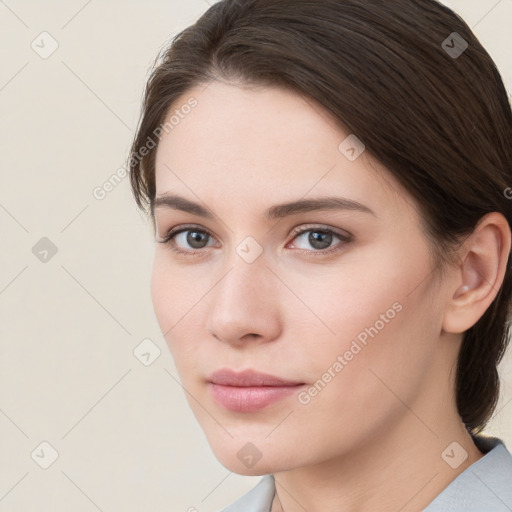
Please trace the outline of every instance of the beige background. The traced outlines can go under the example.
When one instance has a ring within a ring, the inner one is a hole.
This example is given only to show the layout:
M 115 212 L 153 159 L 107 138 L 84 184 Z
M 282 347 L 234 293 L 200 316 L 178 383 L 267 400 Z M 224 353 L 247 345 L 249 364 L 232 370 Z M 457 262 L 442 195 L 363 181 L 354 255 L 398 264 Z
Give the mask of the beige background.
M 102 512 L 217 511 L 254 486 L 261 477 L 245 477 L 231 473 L 216 460 L 187 403 L 152 310 L 149 287 L 153 246 L 150 227 L 136 209 L 126 177 L 100 201 L 92 193 L 122 167 L 138 118 L 143 87 L 156 53 L 175 33 L 191 23 L 209 7 L 204 0 L 100 1 L 8 1 L 0 3 L 1 64 L 0 69 L 0 119 L 1 157 L 0 220 L 2 246 L 0 272 L 0 511 L 47 511 Z M 498 64 L 508 88 L 512 92 L 512 0 L 451 0 L 449 4 L 464 17 Z M 499 408 L 488 432 L 500 436 L 512 447 L 512 355 L 500 368 L 504 382 Z M 160 348 L 161 355 L 146 367 L 134 354 L 134 349 L 147 338 L 152 359 Z M 59 48 L 45 59 L 39 56 L 55 44 Z M 59 457 L 46 469 L 40 466 L 52 463 L 52 446 Z M 58 252 L 51 253 L 46 236 Z

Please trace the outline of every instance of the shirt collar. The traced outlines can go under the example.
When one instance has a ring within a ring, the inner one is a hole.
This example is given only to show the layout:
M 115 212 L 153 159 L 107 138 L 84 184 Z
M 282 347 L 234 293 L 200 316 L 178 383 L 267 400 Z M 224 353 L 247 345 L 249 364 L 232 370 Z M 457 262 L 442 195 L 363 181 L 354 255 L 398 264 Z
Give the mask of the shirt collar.
M 512 512 L 512 456 L 501 439 L 481 435 L 477 435 L 472 438 L 484 456 L 474 463 L 461 473 L 425 508 L 423 512 Z

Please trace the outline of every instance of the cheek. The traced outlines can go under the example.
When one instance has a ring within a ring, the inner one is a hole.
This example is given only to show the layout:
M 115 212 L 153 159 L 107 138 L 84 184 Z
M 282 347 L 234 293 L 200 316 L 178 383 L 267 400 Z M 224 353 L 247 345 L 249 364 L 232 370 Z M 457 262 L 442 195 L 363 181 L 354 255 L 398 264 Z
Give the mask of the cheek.
M 429 364 L 433 359 L 433 345 L 427 336 L 419 337 L 415 327 L 416 314 L 411 302 L 401 302 L 402 310 L 391 310 L 396 313 L 383 328 L 379 322 L 376 327 L 382 327 L 378 332 L 371 329 L 375 324 L 373 312 L 386 312 L 386 309 L 377 308 L 367 311 L 365 325 L 369 331 L 360 330 L 360 325 L 347 325 L 351 319 L 345 315 L 347 334 L 340 334 L 334 343 L 329 343 L 308 354 L 302 353 L 303 360 L 314 362 L 308 365 L 309 386 L 298 399 L 297 430 L 305 428 L 300 421 L 306 414 L 309 429 L 313 434 L 322 430 L 324 439 L 332 439 L 334 444 L 348 443 L 346 449 L 352 449 L 367 439 L 391 428 L 408 410 L 403 404 L 412 404 L 416 396 L 421 392 Z M 356 335 L 362 332 L 368 335 L 366 339 Z M 339 439 L 339 432 L 343 432 L 344 439 Z M 340 332 L 344 326 L 340 324 Z
M 169 333 L 166 337 L 171 337 L 169 331 L 178 326 L 178 323 L 186 322 L 186 313 L 201 296 L 201 290 L 191 282 L 190 278 L 187 274 L 187 270 L 180 269 L 177 265 L 173 264 L 165 249 L 158 248 L 155 253 L 152 269 L 151 282 L 151 295 L 154 311 L 163 334 Z
M 426 249 L 420 241 L 406 245 L 399 239 L 389 238 L 386 243 L 351 257 L 340 271 L 340 276 L 331 280 L 329 296 L 325 297 L 324 309 L 325 317 L 343 346 L 356 338 L 364 346 L 366 341 L 368 346 L 371 341 L 382 340 L 381 345 L 393 346 L 402 342 L 409 324 L 416 322 L 418 317 L 428 320 L 433 313 L 424 308 L 433 308 L 429 305 L 430 287 L 430 264 Z M 418 324 L 417 329 L 421 334 L 421 328 Z
M 410 290 L 409 285 L 410 278 L 404 274 L 399 265 L 384 263 L 385 254 L 380 253 L 377 259 L 374 254 L 372 260 L 364 255 L 345 260 L 343 265 L 331 272 L 329 278 L 324 275 L 305 275 L 296 286 L 297 294 L 302 297 L 316 317 L 316 335 L 311 335 L 307 345 L 315 351 L 323 363 L 328 362 L 321 356 L 328 345 L 340 355 L 349 349 L 355 339 L 363 347 L 370 344 L 371 340 L 385 338 L 392 328 L 393 324 L 399 323 L 403 305 L 408 299 L 407 294 Z M 296 317 L 308 313 L 300 309 Z M 308 320 L 312 322 L 311 312 Z
M 412 254 L 382 253 L 371 263 L 367 261 L 359 267 L 352 265 L 350 274 L 330 280 L 329 293 L 323 295 L 323 301 L 310 297 L 319 315 L 333 332 L 314 338 L 314 342 L 303 348 L 301 356 L 302 360 L 312 362 L 307 373 L 310 383 L 318 383 L 316 387 L 323 396 L 322 400 L 333 401 L 360 412 L 365 407 L 378 408 L 386 402 L 386 396 L 393 402 L 397 402 L 394 392 L 404 400 L 412 397 L 421 384 L 421 380 L 433 360 L 440 327 L 436 303 L 430 288 L 431 280 L 427 279 L 429 266 L 425 253 L 412 249 Z
M 181 378 L 187 380 L 198 360 L 197 355 L 206 336 L 200 327 L 205 323 L 197 319 L 198 303 L 208 290 L 207 286 L 194 285 L 186 271 L 181 271 L 177 266 L 172 264 L 164 251 L 156 251 L 154 259 L 151 278 L 151 296 L 153 307 L 159 326 Z M 198 278 L 196 283 L 205 283 L 204 278 Z

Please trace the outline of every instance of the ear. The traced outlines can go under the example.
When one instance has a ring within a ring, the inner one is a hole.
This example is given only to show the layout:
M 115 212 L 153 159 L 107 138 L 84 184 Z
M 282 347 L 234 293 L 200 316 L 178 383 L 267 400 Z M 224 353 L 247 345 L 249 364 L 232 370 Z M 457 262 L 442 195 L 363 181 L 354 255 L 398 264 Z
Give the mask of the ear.
M 494 300 L 502 284 L 507 268 L 507 262 L 511 246 L 511 232 L 506 218 L 498 212 L 492 212 L 480 219 L 472 234 L 466 240 L 461 250 L 461 263 L 453 280 L 454 284 L 450 291 L 451 298 L 448 303 L 446 308 L 442 327 L 445 332 L 456 333 L 464 332 L 473 326 L 485 312 Z

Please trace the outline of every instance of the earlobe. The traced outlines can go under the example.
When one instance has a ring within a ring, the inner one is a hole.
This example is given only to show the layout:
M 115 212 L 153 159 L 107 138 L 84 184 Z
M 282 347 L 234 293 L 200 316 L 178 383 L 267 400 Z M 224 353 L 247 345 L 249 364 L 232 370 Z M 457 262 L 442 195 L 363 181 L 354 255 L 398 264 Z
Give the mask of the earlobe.
M 447 305 L 443 322 L 443 328 L 444 332 L 461 333 L 472 327 L 480 318 L 492 303 L 502 284 L 505 274 L 511 243 L 511 235 L 509 226 L 504 216 L 496 212 L 492 212 L 481 219 L 474 231 L 466 241 L 462 249 L 466 255 L 457 270 L 459 277 L 455 276 L 456 289 L 452 294 Z

